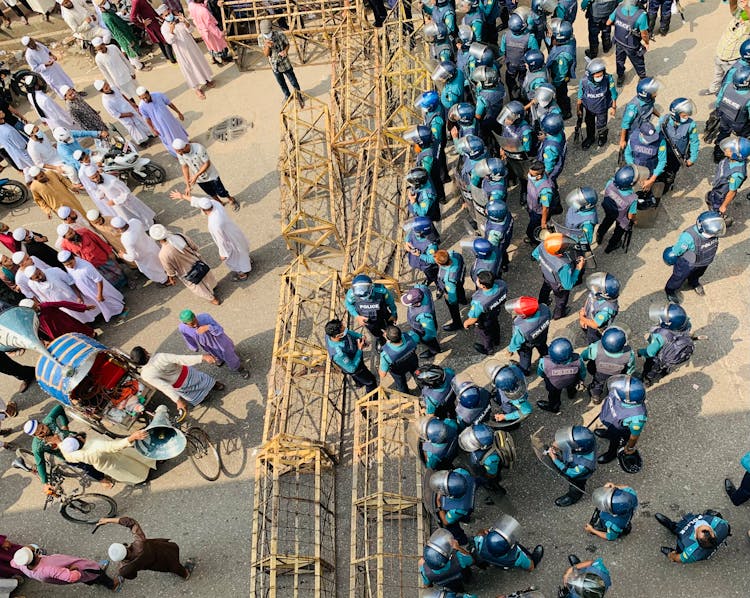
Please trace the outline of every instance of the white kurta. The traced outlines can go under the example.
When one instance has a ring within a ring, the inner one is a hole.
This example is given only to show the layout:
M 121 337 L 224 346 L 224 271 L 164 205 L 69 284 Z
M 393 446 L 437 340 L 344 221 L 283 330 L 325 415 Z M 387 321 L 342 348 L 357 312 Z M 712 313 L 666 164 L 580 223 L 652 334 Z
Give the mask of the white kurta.
M 135 73 L 135 69 L 125 57 L 117 46 L 111 44 L 107 46 L 107 53 L 96 52 L 95 57 L 95 61 L 99 69 L 111 87 L 118 89 L 125 96 L 132 99 L 137 97 L 136 90 L 138 86 L 137 81 L 131 77 Z
M 91 164 L 90 162 L 85 164 L 82 163 L 77 172 L 81 184 L 83 185 L 84 189 L 102 216 L 111 218 L 117 216 L 116 211 L 104 201 L 100 199 L 100 195 L 96 190 L 96 185 L 82 170 Z
M 159 259 L 159 246 L 147 233 L 142 223 L 135 218 L 128 221 L 129 228 L 121 234 L 121 240 L 126 252 L 124 259 L 128 261 L 135 262 L 139 270 L 152 281 L 164 284 L 168 279 Z
M 243 273 L 250 272 L 252 267 L 249 251 L 249 243 L 240 229 L 229 217 L 221 203 L 211 199 L 213 208 L 208 216 L 208 230 L 218 249 L 220 255 L 229 269 L 234 272 Z M 201 198 L 192 196 L 190 204 L 194 207 L 199 207 L 198 203 Z
M 152 132 L 141 115 L 123 96 L 118 90 L 112 89 L 111 93 L 101 95 L 102 105 L 109 114 L 123 124 L 132 140 L 136 144 L 144 143 Z M 124 117 L 121 115 L 132 113 L 132 116 Z
M 123 311 L 124 307 L 124 296 L 107 281 L 91 263 L 76 256 L 74 267 L 70 268 L 66 267 L 67 272 L 73 280 L 81 293 L 86 299 L 86 303 L 96 305 L 100 310 L 106 322 Z M 103 301 L 98 301 L 98 284 L 103 283 Z
M 44 133 L 40 132 L 42 138 L 40 139 L 36 136 L 30 138 L 27 147 L 27 152 L 36 166 L 43 169 L 45 165 L 52 166 L 61 167 L 66 177 L 74 184 L 79 184 L 79 180 L 77 171 L 63 161 L 56 149 L 49 141 Z
M 71 115 L 68 111 L 57 104 L 53 99 L 39 89 L 34 92 L 34 98 L 39 107 L 43 111 L 44 116 L 37 110 L 33 100 L 31 94 L 27 94 L 27 99 L 41 120 L 52 130 L 58 127 L 69 129 L 74 129 L 75 125 Z
M 112 203 L 111 208 L 116 214 L 125 220 L 136 219 L 140 221 L 148 228 L 154 223 L 155 212 L 132 193 L 126 184 L 113 175 L 105 174 L 101 174 L 102 178 L 102 182 L 95 185 L 94 193 L 97 194 L 99 201 L 107 204 Z
M 54 8 L 56 3 L 52 0 L 28 0 L 29 4 L 34 11 L 42 15 L 50 13 Z
M 91 41 L 94 37 L 101 36 L 107 31 L 99 27 L 97 16 L 88 11 L 85 6 L 76 0 L 72 0 L 74 6 L 69 9 L 60 4 L 61 16 L 73 33 L 76 38 L 88 41 Z M 87 18 L 91 20 L 88 23 Z
M 51 55 L 47 47 L 36 41 L 36 49 L 27 48 L 25 54 L 25 58 L 31 69 L 42 76 L 49 86 L 54 89 L 58 96 L 63 97 L 59 90 L 66 85 L 72 88 L 75 88 L 73 81 L 70 78 L 56 61 L 49 66 L 45 66 L 51 59 Z
M 213 79 L 212 71 L 202 52 L 192 37 L 190 26 L 182 22 L 175 23 L 174 32 L 170 32 L 171 24 L 165 21 L 161 27 L 161 31 L 167 43 L 171 44 L 181 71 L 188 85 L 193 88 L 197 88 Z
M 0 127 L 0 147 L 5 149 L 17 168 L 22 169 L 27 168 L 34 165 L 34 164 L 26 149 L 27 142 L 25 138 L 12 126 L 4 122 Z
M 78 297 L 71 287 L 74 283 L 73 279 L 66 273 L 56 268 L 49 268 L 43 272 L 48 279 L 45 281 L 39 281 L 29 280 L 28 284 L 30 289 L 39 302 L 53 302 L 62 301 L 79 302 Z M 82 312 L 76 312 L 62 308 L 65 312 L 83 323 L 87 323 L 93 321 L 100 312 L 99 308 L 95 306 L 95 309 Z
M 24 296 L 30 299 L 34 299 L 34 294 L 29 285 L 29 279 L 23 272 L 24 267 L 20 267 L 15 274 L 14 281 L 21 291 Z M 33 264 L 37 268 L 46 272 L 49 268 L 49 265 L 44 262 L 40 259 L 34 256 L 30 256 Z

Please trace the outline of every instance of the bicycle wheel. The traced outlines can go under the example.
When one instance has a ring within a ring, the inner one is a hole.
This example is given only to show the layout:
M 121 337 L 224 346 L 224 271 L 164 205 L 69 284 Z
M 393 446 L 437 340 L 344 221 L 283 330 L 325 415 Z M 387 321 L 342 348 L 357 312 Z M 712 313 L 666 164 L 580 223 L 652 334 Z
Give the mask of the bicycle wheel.
M 117 504 L 111 497 L 100 494 L 91 493 L 89 494 L 82 494 L 74 497 L 62 505 L 60 510 L 61 514 L 65 519 L 74 523 L 85 524 L 95 524 L 102 518 L 106 518 L 115 516 L 117 512 Z
M 0 189 L 0 203 L 7 205 L 14 205 L 22 203 L 28 198 L 28 190 L 23 184 L 9 179 Z
M 186 434 L 188 455 L 191 462 L 201 477 L 208 481 L 214 481 L 218 479 L 221 471 L 221 458 L 216 448 L 208 435 L 203 429 L 196 427 L 191 427 Z

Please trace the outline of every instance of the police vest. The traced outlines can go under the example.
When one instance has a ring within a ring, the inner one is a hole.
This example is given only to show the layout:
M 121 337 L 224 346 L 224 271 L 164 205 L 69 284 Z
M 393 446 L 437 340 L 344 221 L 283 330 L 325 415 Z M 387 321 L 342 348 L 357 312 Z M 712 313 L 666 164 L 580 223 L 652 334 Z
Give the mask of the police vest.
M 635 198 L 635 194 L 631 191 L 626 195 L 611 180 L 606 186 L 604 192 L 605 198 L 603 202 L 603 207 L 606 207 L 607 199 L 610 200 L 617 212 L 616 220 L 619 226 L 623 229 L 627 229 L 629 226 L 628 212 Z
M 558 256 L 549 254 L 544 248 L 540 248 L 539 255 L 542 274 L 544 279 L 550 286 L 553 290 L 557 291 L 561 290 L 563 286 L 560 279 L 559 272 L 563 267 L 572 263 L 570 259 L 566 256 Z
M 603 404 L 600 416 L 600 420 L 605 426 L 612 427 L 618 430 L 625 430 L 626 426 L 623 423 L 625 419 L 648 414 L 644 403 L 627 407 L 610 392 Z
M 605 114 L 612 104 L 612 98 L 609 78 L 606 74 L 600 84 L 593 81 L 588 77 L 582 79 L 582 102 L 586 110 L 594 114 Z
M 424 200 L 428 205 L 425 216 L 434 222 L 440 221 L 441 219 L 440 206 L 435 193 L 434 189 L 431 184 L 427 183 L 422 187 L 415 190 L 417 204 Z M 416 212 L 414 215 L 417 216 Z
M 510 241 L 510 237 L 512 234 L 512 230 L 513 220 L 509 213 L 503 221 L 498 221 L 488 218 L 485 225 L 485 236 L 489 241 L 490 232 L 496 232 L 500 238 L 498 246 L 502 246 L 505 241 Z
M 520 405 L 523 403 L 528 402 L 528 393 L 526 393 L 521 397 L 511 401 L 503 391 L 497 388 L 497 401 L 503 413 L 506 414 L 512 413 L 520 410 Z
M 422 387 L 421 392 L 421 396 L 425 403 L 429 402 L 441 406 L 446 405 L 449 401 L 449 397 L 451 397 L 451 404 L 455 399 L 453 390 L 450 381 L 452 380 L 453 376 L 449 378 L 446 372 L 446 379 L 442 387 L 436 388 L 432 388 L 425 386 Z
M 456 403 L 456 414 L 459 424 L 465 427 L 484 421 L 490 410 L 490 394 L 484 389 L 480 387 L 479 392 L 480 396 L 479 403 L 475 408 L 468 408 L 464 406 L 458 400 Z
M 458 124 L 459 132 L 459 138 L 465 137 L 471 135 L 478 136 L 479 132 L 478 123 L 475 118 L 470 125 Z
M 576 58 L 576 44 L 574 39 L 572 39 L 565 44 L 553 46 L 549 53 L 547 63 L 547 69 L 558 60 L 560 56 L 564 53 L 568 54 L 572 59 L 569 64 L 569 67 L 567 73 L 559 73 L 563 76 L 566 76 L 575 79 L 575 71 L 577 63 Z
M 332 359 L 340 352 L 350 359 L 354 358 L 359 350 L 357 343 L 357 339 L 347 331 L 342 340 L 343 346 L 341 347 L 337 347 L 333 345 L 333 341 L 326 335 L 326 346 L 328 354 Z
M 455 19 L 455 12 L 450 3 L 446 3 L 445 5 L 435 5 L 432 11 L 432 18 L 437 27 L 437 34 L 436 41 L 445 41 L 450 32 L 445 22 L 448 15 L 452 14 Z
M 472 301 L 478 303 L 482 308 L 482 315 L 486 317 L 492 316 L 496 316 L 507 297 L 507 285 L 502 281 L 496 281 L 488 294 L 483 290 L 479 290 L 474 293 L 472 297 Z
M 490 475 L 486 470 L 485 466 L 490 457 L 498 454 L 494 447 L 491 447 L 487 449 L 482 449 L 470 452 L 470 460 L 471 466 L 475 469 L 481 469 L 486 477 Z M 498 468 L 498 472 L 495 476 L 499 477 L 499 465 Z
M 604 325 L 598 329 L 601 331 L 605 330 L 610 325 L 611 325 L 618 313 L 619 307 L 617 300 L 611 300 L 597 297 L 589 293 L 584 306 L 584 312 L 586 317 L 593 320 L 596 314 L 603 310 L 608 309 L 613 312 L 608 321 L 603 324 Z
M 639 49 L 641 42 L 640 32 L 636 32 L 636 23 L 645 12 L 638 8 L 635 13 L 631 15 L 624 14 L 622 6 L 620 6 L 615 10 L 614 17 L 614 41 L 626 49 L 631 50 Z
M 503 107 L 503 102 L 505 94 L 504 90 L 493 88 L 488 89 L 483 89 L 478 92 L 478 98 L 482 99 L 485 105 L 485 112 L 482 117 L 482 120 L 490 122 L 496 120 L 500 113 Z
M 530 138 L 533 132 L 532 127 L 527 122 L 523 121 L 520 123 L 514 123 L 510 125 L 503 124 L 503 136 L 518 141 L 518 145 L 520 148 L 524 136 L 528 136 Z M 516 152 L 505 150 L 507 157 L 512 160 L 525 160 L 528 156 L 528 152 L 524 151 Z
M 532 98 L 534 90 L 542 84 L 549 82 L 547 71 L 543 69 L 538 71 L 528 71 L 526 74 L 522 83 L 522 90 L 527 98 Z
M 718 249 L 719 241 L 718 237 L 705 238 L 693 227 L 685 231 L 692 237 L 695 247 L 694 253 L 695 258 L 691 265 L 694 267 L 708 266 L 714 259 Z
M 578 235 L 571 235 L 575 238 L 586 238 L 581 233 L 584 225 L 588 223 L 594 225 L 598 223 L 598 215 L 596 209 L 582 211 L 569 207 L 566 214 L 565 227 L 578 231 Z M 559 231 L 565 233 L 565 231 Z
M 399 345 L 394 345 L 389 341 L 383 346 L 382 350 L 387 356 L 391 363 L 391 368 L 397 373 L 404 373 L 409 370 L 412 362 L 417 362 L 415 352 L 417 346 L 416 342 L 410 336 L 406 335 L 402 337 L 402 343 Z
M 671 118 L 667 118 L 663 124 L 663 132 L 669 139 L 681 158 L 686 158 L 688 155 L 690 136 L 690 131 L 693 124 L 692 119 L 685 123 L 677 123 Z
M 435 322 L 436 320 L 434 304 L 429 289 L 424 294 L 424 298 L 422 302 L 419 306 L 409 306 L 407 310 L 407 320 L 412 330 L 421 337 L 425 336 L 425 332 L 423 327 L 418 320 L 419 317 L 425 314 L 430 315 Z
M 677 545 L 680 551 L 698 542 L 694 538 L 695 530 L 698 525 L 708 525 L 712 527 L 715 520 L 720 518 L 711 515 L 703 514 L 704 515 L 694 516 L 683 525 L 677 532 Z M 718 545 L 714 549 L 700 547 L 697 549 L 703 557 L 698 560 L 705 560 L 711 558 L 728 536 L 730 531 L 727 523 L 722 520 L 716 524 L 714 531 Z
M 638 131 L 643 123 L 650 121 L 653 115 L 654 101 L 652 100 L 645 103 L 641 102 L 637 96 L 626 104 L 626 112 L 631 105 L 636 109 L 636 114 L 630 125 L 629 132 L 634 132 Z
M 537 160 L 544 162 L 544 151 L 549 147 L 556 148 L 558 153 L 557 160 L 552 170 L 548 175 L 550 179 L 555 180 L 562 171 L 565 161 L 567 149 L 567 145 L 564 133 L 561 140 L 547 134 L 539 148 L 537 155 Z
M 573 239 L 578 243 L 583 244 L 588 243 L 588 239 L 585 234 L 581 229 L 575 228 L 571 228 L 554 223 L 555 231 Z
M 631 355 L 631 348 L 626 344 L 621 353 L 616 355 L 608 354 L 603 347 L 601 341 L 597 341 L 597 355 L 594 361 L 596 368 L 597 375 L 602 373 L 603 377 L 598 378 L 601 380 L 617 374 L 624 374 L 630 361 Z
M 444 291 L 446 290 L 445 282 L 447 282 L 458 285 L 460 286 L 464 279 L 465 271 L 464 261 L 462 255 L 452 250 L 448 252 L 452 262 L 449 267 L 440 266 L 438 279 L 436 283 L 439 288 Z
M 497 280 L 500 269 L 501 262 L 499 256 L 493 251 L 490 258 L 476 258 L 470 271 L 470 278 L 477 284 L 477 276 L 480 272 L 485 271 L 492 273 Z M 472 299 L 477 299 L 476 294 Z
M 643 143 L 640 139 L 640 135 L 635 132 L 630 136 L 629 143 L 632 153 L 633 164 L 639 165 L 647 167 L 652 174 L 657 165 L 659 160 L 658 155 L 660 143 L 660 137 L 651 143 Z
M 599 516 L 602 522 L 608 522 L 617 527 L 619 532 L 623 531 L 627 527 L 631 520 L 634 512 L 632 511 L 619 515 L 615 515 L 604 511 L 600 511 Z
M 422 449 L 425 454 L 425 462 L 427 454 L 434 456 L 440 461 L 449 460 L 454 456 L 457 451 L 457 443 L 458 435 L 454 434 L 446 443 L 433 443 L 426 440 L 421 442 Z
M 724 157 L 719 164 L 716 175 L 713 182 L 712 191 L 720 195 L 723 201 L 729 191 L 729 182 L 732 175 L 738 173 L 745 177 L 747 170 L 746 162 L 734 162 L 729 158 Z
M 591 13 L 591 18 L 599 20 L 603 19 L 607 20 L 612 13 L 617 7 L 619 0 L 593 0 L 590 5 Z
M 420 255 L 415 255 L 410 252 L 407 254 L 409 265 L 413 268 L 418 269 L 423 271 L 432 265 L 420 259 L 420 256 L 426 253 L 429 247 L 431 247 L 434 243 L 433 241 L 425 237 L 419 237 L 411 231 L 407 234 L 406 242 L 408 243 L 414 248 L 419 251 Z
M 436 572 L 425 563 L 422 565 L 424 572 L 426 578 L 430 581 L 432 585 L 441 586 L 441 587 L 463 579 L 462 569 L 457 558 L 455 551 L 451 552 L 446 571 Z
M 719 113 L 730 123 L 733 131 L 738 132 L 742 130 L 748 122 L 748 116 L 747 105 L 750 100 L 750 94 L 746 93 L 741 93 L 732 83 L 725 87 L 722 99 L 718 106 Z
M 497 200 L 505 200 L 507 193 L 506 182 L 504 178 L 499 181 L 493 181 L 488 178 L 484 178 L 481 184 L 481 188 L 487 198 L 488 201 Z
M 483 561 L 498 567 L 511 568 L 514 566 L 517 559 L 517 549 L 515 545 L 510 547 L 508 551 L 501 555 L 495 555 L 488 550 L 487 546 L 486 535 L 485 539 L 482 543 L 481 549 L 477 552 L 477 556 Z
M 539 344 L 549 327 L 551 319 L 551 314 L 548 306 L 544 304 L 540 304 L 536 313 L 539 317 L 532 319 L 519 316 L 515 317 L 513 324 L 519 331 L 524 338 L 526 343 L 533 346 Z
M 462 48 L 457 51 L 456 58 L 456 67 L 463 72 L 467 80 L 469 78 L 470 72 L 469 63 L 471 59 L 471 56 L 468 49 L 463 49 L 467 46 L 463 46 Z
M 440 120 L 440 125 L 435 127 L 438 131 L 441 137 L 434 140 L 439 143 L 444 139 L 445 133 L 445 122 L 444 107 L 439 103 L 435 110 L 426 113 L 424 119 L 424 124 L 431 129 L 431 133 L 433 128 L 432 123 L 436 118 Z
M 540 201 L 540 197 L 545 189 L 548 189 L 552 191 L 554 196 L 554 185 L 548 176 L 544 176 L 538 183 L 531 178 L 528 178 L 527 187 L 527 204 L 529 211 L 533 212 L 537 214 L 542 214 L 542 206 Z
M 530 33 L 525 33 L 521 35 L 517 35 L 509 31 L 505 34 L 505 61 L 506 67 L 509 72 L 514 73 L 525 68 L 523 58 L 528 48 Z
M 562 14 L 560 18 L 571 23 L 572 24 L 576 20 L 578 6 L 576 0 L 561 0 L 558 4 L 558 9 L 562 9 Z
M 359 315 L 365 317 L 371 321 L 376 321 L 379 319 L 385 319 L 386 303 L 384 293 L 376 293 L 374 290 L 370 298 L 355 296 L 354 301 L 356 310 Z
M 575 384 L 579 378 L 580 368 L 579 355 L 574 352 L 569 363 L 561 364 L 556 363 L 548 357 L 544 358 L 543 363 L 543 370 L 546 378 L 551 385 L 559 390 L 565 389 Z
M 566 464 L 586 468 L 586 472 L 576 477 L 576 479 L 586 479 L 592 475 L 596 467 L 596 452 L 584 453 L 573 452 L 570 446 L 566 445 L 562 449 L 562 461 Z
M 460 510 L 467 513 L 460 519 L 464 521 L 469 519 L 474 508 L 476 486 L 473 477 L 462 474 L 467 483 L 467 491 L 461 496 L 456 498 L 444 495 L 441 495 L 439 499 L 439 508 L 445 512 Z

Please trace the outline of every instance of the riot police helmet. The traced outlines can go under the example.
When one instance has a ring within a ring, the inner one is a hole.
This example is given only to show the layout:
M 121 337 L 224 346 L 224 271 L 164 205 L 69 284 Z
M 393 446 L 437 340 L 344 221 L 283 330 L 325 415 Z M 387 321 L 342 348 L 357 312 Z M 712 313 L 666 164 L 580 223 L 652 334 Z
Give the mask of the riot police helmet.
M 492 88 L 496 86 L 499 79 L 499 75 L 497 70 L 494 66 L 480 65 L 475 68 L 471 75 L 471 79 L 473 82 L 481 84 L 483 88 Z
M 498 117 L 497 121 L 501 124 L 512 124 L 518 121 L 525 114 L 525 110 L 523 104 L 517 100 L 513 100 L 505 106 Z
M 428 415 L 421 418 L 418 423 L 419 437 L 432 443 L 445 443 L 449 435 L 449 427 L 444 421 L 436 417 Z
M 429 90 L 420 94 L 415 101 L 415 108 L 428 112 L 433 110 L 438 107 L 440 101 L 439 94 L 433 90 Z
M 490 527 L 486 536 L 485 541 L 487 549 L 493 556 L 498 557 L 506 554 L 516 545 L 519 540 L 520 532 L 520 524 L 516 519 L 509 515 L 505 514 Z
M 482 66 L 490 66 L 494 63 L 495 57 L 494 53 L 489 46 L 481 42 L 475 41 L 470 45 L 469 52 L 472 57 Z
M 574 453 L 586 453 L 595 449 L 596 445 L 596 438 L 589 428 L 579 425 L 569 426 L 558 429 L 555 434 L 555 442 L 559 447 L 568 446 Z
M 679 122 L 682 114 L 686 114 L 691 117 L 695 113 L 696 109 L 694 102 L 688 98 L 680 97 L 674 100 L 670 103 L 669 110 L 670 114 L 675 121 Z
M 486 211 L 488 218 L 494 221 L 500 222 L 504 220 L 507 216 L 508 210 L 506 202 L 499 200 L 489 201 L 486 207 Z
M 590 61 L 586 66 L 586 72 L 589 77 L 593 79 L 594 75 L 606 72 L 606 64 L 603 59 L 599 58 L 595 58 Z
M 418 125 L 407 130 L 403 133 L 402 137 L 407 143 L 411 143 L 423 147 L 427 147 L 431 145 L 433 141 L 431 129 L 425 125 Z
M 453 105 L 449 110 L 447 114 L 448 119 L 452 122 L 457 122 L 465 126 L 471 125 L 475 119 L 475 108 L 471 103 L 465 102 L 460 102 Z
M 572 358 L 574 351 L 573 345 L 570 340 L 564 337 L 560 337 L 553 340 L 549 345 L 548 350 L 550 359 L 557 364 L 563 364 L 568 362 Z
M 407 173 L 406 178 L 406 182 L 410 185 L 420 187 L 428 182 L 429 175 L 426 169 L 421 167 L 415 167 L 410 169 Z
M 535 314 L 539 308 L 539 303 L 537 298 L 529 296 L 522 296 L 517 298 L 506 301 L 505 306 L 506 311 L 511 314 L 527 318 Z
M 449 562 L 453 549 L 452 545 L 454 538 L 450 531 L 443 528 L 439 528 L 432 533 L 423 550 L 423 557 L 427 565 L 432 569 L 439 569 L 445 566 Z
M 552 31 L 555 41 L 562 43 L 567 43 L 573 36 L 573 28 L 571 23 L 562 19 L 554 19 L 551 21 L 560 21 L 556 25 L 552 24 Z
M 581 598 L 604 598 L 606 591 L 606 585 L 603 579 L 597 574 L 591 571 L 586 572 L 574 568 L 570 575 L 568 576 L 565 584 L 567 589 Z
M 480 178 L 489 177 L 491 180 L 496 182 L 501 180 L 507 175 L 508 171 L 506 164 L 502 159 L 495 157 L 491 157 L 482 160 L 474 166 L 474 174 Z
M 472 134 L 461 137 L 456 143 L 456 150 L 459 154 L 466 155 L 473 160 L 477 160 L 482 157 L 486 150 L 484 143 L 480 137 Z
M 411 230 L 413 230 L 416 234 L 420 236 L 424 236 L 428 234 L 434 230 L 434 226 L 433 222 L 428 218 L 423 216 L 419 216 L 414 218 L 409 222 Z
M 675 303 L 668 303 L 664 304 L 652 304 L 649 308 L 649 319 L 668 329 L 673 331 L 682 330 L 688 322 L 688 317 L 687 313 L 683 307 Z
M 740 44 L 740 56 L 743 61 L 750 63 L 750 37 Z
M 632 512 L 638 504 L 637 498 L 631 493 L 618 488 L 612 485 L 608 487 L 602 487 L 595 489 L 592 493 L 592 501 L 598 510 L 615 515 L 624 515 Z
M 661 87 L 660 82 L 654 78 L 650 77 L 645 77 L 640 80 L 637 85 L 637 95 L 641 100 L 650 101 L 654 99 Z
M 635 405 L 643 403 L 646 397 L 646 392 L 645 387 L 640 379 L 634 377 L 626 374 L 619 374 L 609 378 L 607 381 L 609 392 L 622 402 L 629 405 Z
M 567 205 L 577 211 L 586 211 L 594 209 L 596 207 L 598 200 L 597 192 L 591 187 L 579 187 L 569 192 L 565 199 Z
M 627 336 L 625 332 L 622 328 L 615 326 L 609 326 L 602 335 L 601 342 L 603 348 L 610 353 L 621 353 L 627 344 Z
M 467 47 L 474 41 L 474 32 L 472 27 L 468 25 L 462 24 L 458 27 L 458 37 L 461 44 Z
M 478 406 L 481 398 L 479 389 L 471 377 L 464 375 L 457 375 L 451 380 L 451 385 L 456 395 L 457 399 L 462 406 L 468 409 L 472 409 Z
M 525 52 L 523 59 L 529 71 L 535 71 L 540 70 L 544 66 L 545 62 L 544 56 L 538 49 L 532 49 Z
M 662 259 L 665 264 L 669 266 L 673 266 L 676 263 L 680 256 L 675 253 L 673 246 L 668 246 L 663 250 L 662 255 Z
M 483 238 L 478 238 L 473 240 L 472 247 L 473 251 L 477 258 L 484 259 L 489 259 L 494 252 L 494 247 L 487 239 Z
M 485 371 L 491 381 L 497 389 L 501 391 L 511 400 L 523 396 L 527 390 L 525 376 L 518 366 L 511 364 L 504 364 L 496 360 L 490 360 L 485 365 Z
M 557 113 L 550 112 L 541 119 L 541 128 L 543 132 L 549 135 L 558 135 L 564 128 L 564 121 L 561 115 Z
M 728 137 L 720 142 L 720 148 L 725 155 L 736 161 L 746 161 L 750 156 L 750 140 L 744 137 Z
M 732 82 L 735 88 L 740 89 L 745 89 L 750 88 L 750 66 L 744 64 L 740 64 L 735 70 L 732 77 Z
M 550 84 L 545 82 L 539 85 L 534 91 L 534 98 L 539 105 L 545 108 L 550 105 L 556 96 L 555 88 Z
M 525 18 L 515 12 L 511 14 L 508 20 L 508 26 L 511 32 L 517 35 L 523 33 L 527 28 L 527 22 Z
M 469 491 L 469 482 L 463 474 L 455 470 L 443 470 L 432 474 L 429 481 L 430 488 L 437 493 L 454 498 L 461 497 Z
M 359 274 L 353 278 L 351 287 L 354 295 L 361 298 L 370 296 L 373 289 L 373 282 L 371 278 L 364 274 Z
M 452 80 L 456 76 L 457 70 L 456 64 L 451 61 L 442 61 L 435 69 L 432 74 L 433 81 L 438 82 L 446 82 Z
M 586 277 L 586 286 L 589 291 L 595 295 L 608 299 L 615 299 L 619 297 L 621 286 L 619 280 L 612 274 L 605 272 L 596 272 Z
M 485 424 L 479 423 L 471 426 L 463 430 L 459 436 L 458 441 L 460 448 L 464 451 L 468 453 L 476 451 L 489 449 L 493 445 L 494 431 Z
M 701 235 L 708 238 L 721 237 L 726 234 L 726 223 L 720 212 L 708 210 L 701 213 L 696 220 L 696 227 Z
M 532 0 L 531 5 L 531 10 L 535 13 L 540 15 L 544 13 L 549 14 L 553 14 L 556 9 L 558 4 L 558 0 Z

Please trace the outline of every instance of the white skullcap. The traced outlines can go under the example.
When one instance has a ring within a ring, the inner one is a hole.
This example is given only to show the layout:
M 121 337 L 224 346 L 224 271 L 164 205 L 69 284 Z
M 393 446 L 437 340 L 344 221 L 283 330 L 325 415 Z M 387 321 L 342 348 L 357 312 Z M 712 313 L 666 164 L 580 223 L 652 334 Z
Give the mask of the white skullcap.
M 70 260 L 73 255 L 70 251 L 66 250 L 61 250 L 63 251 L 58 252 L 57 257 L 58 261 L 61 263 L 68 262 L 66 261 Z
M 71 87 L 67 85 L 62 85 L 64 86 L 61 86 L 59 91 L 62 96 L 65 96 L 69 90 L 70 91 L 72 89 Z
M 147 88 L 143 86 L 140 86 L 136 88 L 136 95 L 140 96 L 145 94 L 148 92 Z
M 17 565 L 21 566 L 25 566 L 29 564 L 33 561 L 34 557 L 34 552 L 28 547 L 23 547 L 18 550 L 14 553 L 13 560 Z
M 56 231 L 59 237 L 64 237 L 64 235 L 68 233 L 71 229 L 71 228 L 67 223 L 63 223 L 59 225 L 58 226 L 56 230 Z
M 166 239 L 167 235 L 167 230 L 163 225 L 159 224 L 155 224 L 150 227 L 149 231 L 149 235 L 152 239 L 156 241 L 160 241 Z
M 38 420 L 33 419 L 26 421 L 23 427 L 24 432 L 28 435 L 32 436 L 35 432 L 38 427 Z M 20 305 L 25 302 L 29 302 L 33 307 L 34 302 L 30 299 L 24 299 L 18 304 Z
M 20 307 L 33 308 L 34 306 L 34 301 L 31 299 L 25 298 L 18 302 Z M 32 422 L 36 423 L 36 420 L 31 420 L 24 425 L 24 430 L 28 435 L 33 435 L 33 431 L 29 432 L 26 432 L 26 426 Z M 34 430 L 37 428 L 34 426 Z
M 188 143 L 186 140 L 179 138 L 175 138 L 172 142 L 172 148 L 176 150 L 181 150 L 186 147 Z
M 28 75 L 22 79 L 25 85 L 29 85 L 29 86 L 33 84 L 35 80 L 35 76 L 33 75 Z
M 123 228 L 127 225 L 127 222 L 122 218 L 117 216 L 112 218 L 111 223 L 113 227 L 118 229 Z
M 76 451 L 80 448 L 80 443 L 74 436 L 69 436 L 60 443 L 60 450 L 64 453 L 68 453 Z
M 71 135 L 68 129 L 62 127 L 58 127 L 53 130 L 53 137 L 58 141 L 62 141 L 66 139 Z
M 96 174 L 98 171 L 98 167 L 93 164 L 89 164 L 82 168 L 82 170 L 83 174 L 89 178 Z
M 26 236 L 27 236 L 27 232 L 25 228 L 19 227 L 14 230 L 12 234 L 14 240 L 19 241 L 19 242 L 25 240 Z
M 102 35 L 102 40 L 104 44 L 108 44 L 110 43 L 112 39 L 112 35 L 109 31 L 105 31 Z
M 207 197 L 203 197 L 198 200 L 198 205 L 200 209 L 205 210 L 211 210 L 213 207 L 212 200 Z
M 20 265 L 25 258 L 27 254 L 22 251 L 18 251 L 13 253 L 11 258 L 14 265 Z
M 122 562 L 127 556 L 127 548 L 123 544 L 119 543 L 114 543 L 109 546 L 108 551 L 108 556 L 112 562 Z
M 156 13 L 160 15 L 161 15 L 169 11 L 169 7 L 165 4 L 160 4 L 156 9 Z
M 29 177 L 33 178 L 37 176 L 41 173 L 41 169 L 36 166 L 32 166 L 28 168 L 26 172 Z
M 59 218 L 64 219 L 70 216 L 72 212 L 71 208 L 67 206 L 63 206 L 58 209 L 57 214 Z
M 91 209 L 86 212 L 86 216 L 89 221 L 92 221 L 97 219 L 101 216 L 99 211 L 95 209 Z
M 24 125 L 24 131 L 27 135 L 31 135 L 36 125 L 33 123 L 28 123 Z
M 24 36 L 21 38 L 21 42 L 23 46 L 28 46 L 28 45 L 31 40 L 32 39 L 28 36 Z
M 65 0 L 57 0 L 55 1 L 59 4 L 63 4 L 61 3 Z
M 82 157 L 83 157 L 85 152 L 83 150 L 79 149 L 74 151 L 72 155 L 75 160 L 80 161 Z
M 93 86 L 97 91 L 101 91 L 105 85 L 105 81 L 103 80 L 98 79 L 93 82 Z
M 29 265 L 31 266 L 26 267 L 23 272 L 26 277 L 30 279 L 37 271 L 37 267 L 33 265 Z
M 97 47 L 103 44 L 103 40 L 102 37 L 97 36 L 91 40 L 91 44 L 93 47 Z

